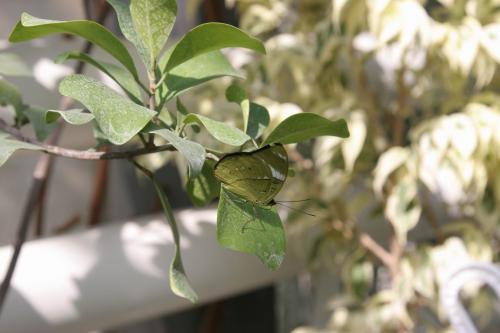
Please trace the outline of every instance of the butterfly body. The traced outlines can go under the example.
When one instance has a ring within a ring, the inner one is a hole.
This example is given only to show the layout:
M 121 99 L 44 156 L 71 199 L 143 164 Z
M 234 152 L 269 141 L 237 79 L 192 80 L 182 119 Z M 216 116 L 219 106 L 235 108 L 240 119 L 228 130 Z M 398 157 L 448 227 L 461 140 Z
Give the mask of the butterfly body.
M 255 204 L 262 205 L 270 205 L 274 203 L 273 199 L 280 191 L 287 177 L 288 167 L 288 156 L 284 147 L 280 144 L 273 144 L 251 152 L 241 152 L 226 155 L 214 166 L 214 176 L 223 184 L 226 189 L 244 199 Z

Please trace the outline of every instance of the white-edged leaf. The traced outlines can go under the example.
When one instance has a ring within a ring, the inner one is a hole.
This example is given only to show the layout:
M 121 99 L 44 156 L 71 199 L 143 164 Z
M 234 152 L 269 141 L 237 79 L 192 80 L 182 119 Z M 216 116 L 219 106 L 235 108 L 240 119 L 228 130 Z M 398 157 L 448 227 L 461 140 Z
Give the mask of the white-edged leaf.
M 30 69 L 19 57 L 18 55 L 11 53 L 4 52 L 0 54 L 0 74 L 8 76 L 32 76 L 32 73 Z

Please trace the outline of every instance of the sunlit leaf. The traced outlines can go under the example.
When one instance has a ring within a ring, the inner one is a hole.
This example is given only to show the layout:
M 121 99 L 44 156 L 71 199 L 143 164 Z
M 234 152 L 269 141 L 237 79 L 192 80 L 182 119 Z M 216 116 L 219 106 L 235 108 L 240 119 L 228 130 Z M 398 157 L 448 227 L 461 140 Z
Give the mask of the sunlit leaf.
M 65 33 L 79 36 L 97 45 L 106 51 L 125 66 L 136 78 L 137 72 L 133 60 L 125 47 L 119 39 L 114 36 L 111 32 L 101 25 L 95 22 L 86 20 L 66 21 L 61 21 L 49 20 L 37 18 L 24 12 L 21 17 L 21 21 L 17 23 L 9 38 L 9 42 L 21 42 L 30 40 L 57 33 Z
M 126 143 L 134 136 L 152 119 L 156 113 L 127 99 L 101 83 L 84 75 L 72 75 L 67 77 L 60 83 L 59 90 L 62 95 L 71 97 L 79 101 L 92 112 L 102 131 L 110 142 L 119 145 Z
M 119 66 L 96 60 L 85 53 L 77 52 L 68 52 L 62 54 L 57 57 L 56 62 L 61 63 L 69 59 L 81 61 L 88 63 L 100 70 L 114 80 L 125 92 L 132 99 L 137 103 L 141 103 L 142 99 L 141 90 L 134 77 L 125 69 Z
M 204 164 L 205 160 L 206 152 L 204 147 L 199 144 L 180 137 L 173 132 L 167 129 L 162 129 L 150 132 L 159 135 L 169 142 L 185 157 L 188 162 L 189 166 L 189 177 L 193 178 L 200 174 Z
M 252 138 L 239 129 L 226 124 L 226 123 L 213 120 L 207 117 L 191 113 L 186 116 L 183 121 L 185 125 L 186 124 L 197 123 L 203 125 L 212 136 L 216 139 L 220 141 L 229 145 L 236 146 L 241 146 Z
M 149 52 L 151 58 L 149 63 L 152 64 L 155 60 L 164 46 L 170 34 L 174 24 L 177 12 L 177 5 L 175 0 L 131 0 L 130 11 L 135 30 L 142 42 Z
M 275 207 L 255 205 L 245 201 L 221 187 L 217 218 L 217 238 L 219 243 L 223 246 L 230 249 L 255 255 L 270 269 L 274 270 L 278 269 L 284 259 L 286 250 L 286 240 L 284 230 L 279 216 L 276 211 Z
M 314 113 L 305 113 L 305 112 L 290 116 L 280 123 L 265 140 L 262 144 L 262 146 L 274 143 L 290 144 L 308 140 L 321 136 L 334 136 L 344 138 L 349 137 L 349 132 L 345 120 L 341 119 L 336 121 L 332 121 Z
M 262 42 L 248 35 L 236 27 L 227 24 L 219 23 L 207 23 L 198 26 L 189 31 L 177 44 L 173 50 L 165 66 L 161 68 L 163 72 L 169 72 L 174 68 L 183 63 L 202 54 L 221 49 L 231 47 L 238 47 L 250 49 L 265 54 L 265 49 Z
M 130 0 L 106 0 L 114 9 L 117 15 L 118 22 L 121 30 L 124 36 L 134 45 L 147 68 L 151 68 L 151 56 L 149 52 L 145 47 L 143 42 L 139 36 L 134 26 L 130 10 Z
M 45 121 L 48 123 L 52 123 L 56 121 L 61 117 L 70 124 L 75 125 L 82 125 L 91 122 L 95 118 L 93 114 L 87 112 L 83 109 L 73 109 L 64 111 L 54 110 L 48 110 L 45 115 Z
M 160 86 L 157 93 L 162 104 L 172 99 L 191 88 L 211 80 L 226 76 L 242 78 L 242 75 L 234 68 L 220 51 L 212 51 L 195 57 L 176 67 L 169 72 L 164 81 Z M 173 47 L 163 56 L 159 64 L 159 68 L 164 68 L 170 58 Z

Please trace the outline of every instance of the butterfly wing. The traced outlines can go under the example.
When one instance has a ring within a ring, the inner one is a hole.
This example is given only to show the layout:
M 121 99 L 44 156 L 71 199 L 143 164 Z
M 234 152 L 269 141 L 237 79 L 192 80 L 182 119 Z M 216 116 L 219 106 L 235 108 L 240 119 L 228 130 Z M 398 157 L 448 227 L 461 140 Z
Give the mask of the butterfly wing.
M 267 146 L 253 152 L 229 154 L 219 161 L 214 168 L 215 177 L 221 181 L 229 191 L 238 195 L 251 202 L 259 204 L 269 204 L 281 189 L 287 177 L 288 165 L 288 158 L 285 148 L 280 144 Z

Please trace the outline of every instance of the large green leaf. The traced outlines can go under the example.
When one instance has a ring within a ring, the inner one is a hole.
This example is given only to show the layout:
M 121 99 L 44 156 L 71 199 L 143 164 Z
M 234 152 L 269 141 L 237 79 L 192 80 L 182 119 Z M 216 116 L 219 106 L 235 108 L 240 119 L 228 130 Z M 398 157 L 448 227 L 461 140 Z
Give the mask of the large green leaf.
M 10 53 L 0 53 L 0 74 L 10 76 L 30 76 L 32 75 L 31 71 L 28 67 L 16 54 Z
M 183 92 L 191 88 L 211 80 L 225 76 L 229 76 L 242 78 L 242 75 L 234 68 L 220 51 L 212 51 L 198 56 L 172 69 L 158 89 L 158 94 L 161 105 L 177 96 Z M 160 63 L 160 68 L 164 68 L 169 59 L 172 49 L 163 56 Z
M 130 0 L 107 0 L 111 5 L 114 9 L 117 15 L 119 25 L 122 32 L 125 37 L 134 45 L 138 52 L 141 58 L 148 68 L 152 67 L 150 61 L 151 57 L 149 52 L 145 47 L 134 26 L 130 10 Z
M 45 121 L 48 123 L 52 123 L 56 121 L 61 117 L 70 124 L 75 125 L 82 125 L 90 122 L 95 119 L 94 115 L 90 113 L 84 112 L 84 109 L 72 109 L 64 111 L 54 110 L 48 110 L 45 115 Z
M 197 123 L 203 125 L 212 136 L 216 139 L 220 141 L 229 145 L 236 146 L 241 146 L 252 138 L 239 129 L 228 125 L 225 123 L 213 120 L 207 117 L 191 113 L 185 116 L 183 123 L 186 125 L 193 123 Z
M 265 54 L 265 49 L 263 44 L 259 40 L 254 38 L 237 28 L 233 26 L 221 23 L 208 23 L 197 26 L 190 31 L 177 43 L 164 67 L 160 67 L 164 73 L 169 72 L 174 68 L 181 64 L 202 54 L 221 49 L 231 47 L 238 47 L 250 49 Z
M 30 123 L 33 127 L 38 140 L 43 141 L 49 136 L 56 127 L 56 123 L 46 123 L 45 116 L 47 111 L 44 109 L 32 106 L 29 106 L 23 110 L 24 115 L 28 118 Z
M 47 20 L 34 17 L 24 12 L 21 17 L 21 21 L 17 23 L 9 38 L 9 42 L 21 42 L 30 40 L 57 33 L 65 33 L 79 36 L 97 45 L 106 51 L 125 66 L 136 78 L 137 72 L 133 61 L 128 51 L 119 39 L 114 36 L 111 32 L 101 25 L 95 22 L 86 20 L 64 21 Z
M 320 136 L 335 136 L 343 138 L 349 137 L 349 132 L 345 120 L 341 119 L 336 121 L 332 121 L 313 113 L 299 113 L 289 117 L 279 124 L 266 139 L 262 144 L 262 146 L 274 143 L 290 144 L 308 140 Z
M 152 119 L 156 113 L 127 99 L 103 84 L 91 78 L 84 75 L 72 75 L 67 77 L 60 83 L 59 90 L 62 95 L 71 97 L 79 101 L 92 112 L 100 128 L 110 142 L 119 145 L 126 143 L 134 136 Z
M 105 73 L 117 83 L 134 102 L 141 103 L 142 99 L 141 90 L 134 76 L 130 74 L 130 72 L 119 66 L 112 64 L 96 60 L 87 54 L 80 52 L 67 52 L 58 56 L 56 60 L 57 63 L 61 63 L 69 59 L 81 61 L 85 62 L 95 67 Z
M 131 0 L 130 11 L 135 29 L 142 41 L 144 46 L 148 49 L 151 59 L 150 64 L 154 63 L 165 44 L 170 34 L 174 24 L 177 12 L 177 5 L 175 0 Z
M 213 169 L 215 162 L 211 160 L 206 160 L 201 172 L 197 177 L 189 179 L 186 184 L 186 191 L 194 205 L 198 207 L 202 207 L 205 206 L 215 199 L 220 193 L 220 184 L 214 176 Z
M 11 139 L 5 134 L 0 132 L 0 168 L 15 151 L 24 149 L 29 150 L 42 150 L 42 148 L 38 146 L 24 142 L 16 140 Z
M 274 270 L 278 269 L 284 259 L 286 250 L 286 239 L 282 223 L 280 218 L 276 211 L 275 207 L 254 205 L 243 200 L 222 187 L 221 189 L 217 217 L 217 234 L 218 242 L 223 246 L 230 249 L 256 255 L 268 268 Z
M 162 129 L 150 132 L 159 135 L 169 142 L 185 157 L 188 162 L 189 166 L 189 177 L 193 178 L 200 174 L 203 167 L 205 161 L 206 153 L 205 148 L 199 144 L 180 137 L 172 131 L 166 129 Z

